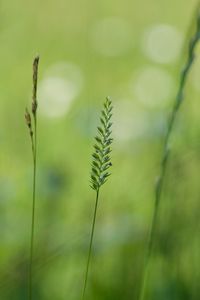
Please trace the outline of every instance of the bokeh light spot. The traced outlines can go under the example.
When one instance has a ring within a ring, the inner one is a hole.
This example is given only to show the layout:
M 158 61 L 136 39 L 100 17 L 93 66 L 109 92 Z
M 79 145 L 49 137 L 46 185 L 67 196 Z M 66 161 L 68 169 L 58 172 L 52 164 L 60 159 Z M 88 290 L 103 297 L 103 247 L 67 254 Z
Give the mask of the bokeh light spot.
M 144 34 L 142 42 L 142 48 L 145 55 L 149 58 L 155 62 L 164 64 L 173 63 L 175 62 L 180 55 L 181 49 L 183 42 L 183 36 L 181 32 L 179 32 L 177 28 L 167 24 L 159 24 L 154 26 L 153 25 L 150 29 L 149 27 Z
M 198 91 L 200 91 L 200 80 L 199 82 L 200 74 L 200 57 L 198 56 L 196 56 L 195 64 L 193 66 L 192 73 L 192 77 L 191 79 L 193 87 Z
M 42 114 L 48 117 L 60 117 L 64 115 L 68 112 L 72 101 L 78 96 L 82 87 L 83 81 L 83 77 L 80 70 L 76 65 L 69 63 L 59 63 L 49 68 L 46 73 L 43 80 L 40 82 L 38 96 L 40 104 L 40 110 Z
M 127 143 L 134 141 L 145 141 L 156 138 L 156 139 L 164 134 L 166 129 L 166 121 L 165 116 L 162 112 L 152 111 L 150 112 L 143 108 L 131 99 L 120 99 L 115 102 L 115 110 L 114 117 L 113 134 L 117 147 L 126 151 L 128 150 Z
M 174 89 L 175 84 L 172 76 L 165 70 L 161 68 L 151 66 L 140 70 L 137 75 L 137 76 L 132 79 L 131 84 L 131 91 L 138 101 L 142 102 L 145 106 L 150 107 L 162 107 L 171 99 Z

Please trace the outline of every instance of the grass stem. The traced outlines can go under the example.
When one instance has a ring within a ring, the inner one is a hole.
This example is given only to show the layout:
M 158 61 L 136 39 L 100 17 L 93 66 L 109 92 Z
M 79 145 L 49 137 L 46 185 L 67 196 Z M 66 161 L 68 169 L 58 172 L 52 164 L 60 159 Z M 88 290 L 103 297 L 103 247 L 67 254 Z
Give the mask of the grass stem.
M 93 218 L 91 233 L 90 238 L 89 248 L 87 261 L 86 268 L 84 284 L 83 292 L 82 296 L 82 300 L 84 300 L 85 296 L 86 289 L 88 277 L 89 265 L 90 265 L 91 255 L 93 240 L 95 227 L 96 221 L 96 217 L 98 204 L 99 194 L 99 188 L 96 192 L 96 198 L 94 211 Z
M 29 280 L 29 299 L 32 300 L 32 287 L 33 275 L 32 277 L 33 271 L 33 257 L 34 239 L 35 221 L 35 209 L 36 191 L 36 178 L 37 160 L 37 153 L 36 155 L 37 147 L 37 119 L 35 115 L 34 122 L 34 137 L 33 156 L 33 188 L 32 207 L 32 211 L 31 230 L 31 234 L 30 249 L 30 253 Z
M 29 109 L 26 109 L 25 116 L 26 123 L 28 127 L 29 131 L 29 134 L 31 138 L 31 142 L 33 161 L 33 173 L 32 194 L 32 203 L 31 224 L 30 249 L 29 270 L 29 289 L 28 287 L 29 293 L 29 300 L 32 300 L 33 282 L 33 262 L 34 246 L 34 242 L 35 220 L 35 213 L 36 191 L 36 182 L 37 160 L 37 90 L 38 70 L 39 58 L 38 56 L 34 59 L 33 64 L 33 84 L 32 105 L 32 116 L 34 120 L 34 129 L 32 129 L 32 122 L 31 115 L 28 110 Z
M 96 219 L 98 204 L 100 187 L 107 181 L 109 176 L 112 175 L 108 171 L 112 165 L 110 155 L 111 151 L 111 145 L 113 140 L 111 137 L 112 132 L 111 130 L 112 124 L 111 120 L 112 116 L 112 109 L 113 111 L 112 101 L 107 97 L 104 103 L 100 118 L 100 126 L 97 126 L 98 134 L 95 138 L 94 153 L 93 151 L 92 158 L 91 183 L 91 188 L 96 191 L 96 196 L 95 205 L 92 224 L 88 254 L 86 266 L 86 270 L 84 279 L 84 283 L 82 296 L 82 300 L 84 300 L 85 296 L 88 278 L 89 268 L 90 265 L 92 248 L 94 235 Z
M 197 20 L 196 31 L 194 35 L 191 39 L 189 43 L 187 59 L 186 63 L 180 75 L 179 86 L 175 101 L 169 121 L 167 130 L 164 142 L 162 158 L 160 168 L 160 174 L 157 181 L 155 188 L 155 198 L 153 215 L 152 219 L 146 256 L 142 277 L 142 281 L 139 294 L 139 300 L 143 300 L 145 296 L 145 289 L 148 275 L 148 271 L 149 265 L 151 259 L 153 246 L 155 238 L 157 226 L 158 221 L 159 209 L 163 187 L 169 155 L 169 143 L 174 127 L 175 122 L 176 120 L 177 114 L 184 99 L 184 92 L 188 77 L 189 74 L 195 59 L 195 49 L 198 42 L 200 38 L 200 15 L 198 14 Z

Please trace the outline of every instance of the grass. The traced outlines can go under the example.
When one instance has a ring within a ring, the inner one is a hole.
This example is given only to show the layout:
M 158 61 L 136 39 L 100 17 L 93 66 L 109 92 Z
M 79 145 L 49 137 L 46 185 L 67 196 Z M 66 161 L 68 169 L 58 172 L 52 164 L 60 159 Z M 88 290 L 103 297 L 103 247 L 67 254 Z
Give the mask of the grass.
M 33 280 L 33 260 L 34 242 L 35 220 L 35 213 L 36 191 L 36 182 L 37 160 L 37 109 L 38 105 L 37 100 L 37 89 L 38 71 L 39 57 L 36 57 L 33 62 L 33 85 L 32 104 L 32 108 L 33 126 L 33 130 L 32 127 L 32 122 L 31 115 L 28 110 L 29 109 L 26 109 L 25 116 L 26 123 L 28 127 L 29 131 L 29 134 L 31 138 L 31 142 L 33 161 L 33 180 L 32 193 L 33 191 L 32 198 L 32 207 L 31 228 L 30 253 L 29 270 L 29 299 L 32 300 Z
M 112 121 L 111 123 L 112 113 L 112 109 L 113 109 L 111 100 L 107 97 L 102 111 L 100 119 L 101 124 L 98 128 L 98 134 L 95 138 L 96 142 L 94 146 L 94 152 L 92 155 L 92 159 L 91 182 L 91 188 L 95 191 L 96 195 L 95 205 L 92 223 L 92 227 L 90 236 L 90 240 L 85 274 L 83 290 L 82 296 L 82 300 L 84 300 L 85 296 L 88 278 L 88 275 L 91 257 L 92 248 L 94 235 L 96 219 L 99 197 L 99 192 L 102 185 L 106 182 L 108 178 L 111 174 L 107 172 L 111 166 L 111 159 L 110 157 L 112 140 L 111 136 L 112 130 L 111 132 Z
M 45 68 L 61 60 L 71 61 L 81 67 L 84 74 L 84 82 L 89 84 L 84 86 L 84 90 L 88 89 L 91 95 L 102 95 L 107 88 L 120 99 L 130 97 L 128 86 L 132 71 L 146 66 L 147 60 L 139 46 L 141 34 L 154 22 L 163 21 L 162 14 L 166 23 L 172 24 L 183 31 L 192 3 L 183 3 L 180 16 L 178 0 L 166 6 L 165 10 L 159 8 L 160 4 L 148 3 L 145 11 L 142 3 L 133 4 L 135 8 L 135 18 L 128 4 L 118 7 L 118 16 L 130 22 L 134 44 L 138 46 L 136 53 L 131 51 L 126 55 L 114 58 L 102 57 L 94 51 L 91 60 L 90 42 L 88 48 L 82 48 L 82 10 L 77 11 L 75 4 L 73 11 L 52 6 L 52 15 L 46 12 L 46 6 L 37 9 L 37 20 L 31 18 L 32 9 L 26 11 L 26 5 L 17 6 L 23 11 L 18 19 L 17 11 L 4 1 L 4 7 L 9 6 L 2 24 L 6 29 L 8 24 L 16 30 L 4 35 L 9 42 L 1 46 L 2 56 L 8 59 L 2 59 L 1 98 L 1 133 L 2 175 L 10 180 L 11 189 L 16 180 L 15 173 L 22 178 L 15 196 L 0 190 L 1 203 L 2 240 L 1 245 L 1 278 L 0 299 L 25 299 L 22 295 L 26 288 L 23 282 L 23 273 L 20 262 L 24 259 L 23 249 L 26 249 L 26 229 L 16 227 L 15 240 L 10 245 L 11 230 L 15 225 L 15 215 L 25 220 L 27 212 L 23 208 L 23 202 L 27 201 L 27 195 L 23 188 L 28 165 L 24 163 L 25 143 L 18 144 L 15 138 L 16 134 L 12 129 L 19 121 L 18 114 L 25 105 L 20 101 L 28 95 L 27 87 L 29 78 L 27 65 L 30 59 L 30 54 L 35 45 L 39 45 L 41 52 L 45 52 Z M 87 109 L 88 97 L 83 93 L 74 102 L 68 114 L 58 121 L 42 119 L 49 124 L 47 132 L 41 127 L 39 132 L 48 138 L 44 140 L 43 154 L 39 153 L 42 161 L 41 170 L 47 169 L 46 174 L 41 174 L 41 184 L 46 184 L 51 168 L 53 174 L 67 172 L 61 179 L 66 179 L 65 192 L 52 180 L 58 190 L 55 201 L 50 203 L 57 213 L 52 221 L 51 215 L 43 206 L 41 211 L 47 223 L 51 223 L 56 237 L 41 246 L 41 251 L 38 257 L 37 267 L 41 266 L 41 278 L 34 286 L 34 293 L 40 299 L 63 298 L 75 299 L 70 290 L 77 290 L 78 298 L 81 294 L 75 273 L 79 268 L 79 263 L 85 256 L 79 243 L 72 245 L 72 251 L 65 250 L 71 241 L 66 235 L 66 228 L 77 238 L 72 226 L 81 227 L 84 216 L 84 204 L 89 196 L 88 190 L 83 194 L 77 189 L 75 173 L 84 174 L 85 166 L 83 155 L 87 150 L 88 137 L 83 128 L 82 113 Z M 155 152 L 154 143 L 146 136 L 141 133 L 140 139 L 144 141 L 149 151 L 144 150 L 137 138 L 124 141 L 124 149 L 116 148 L 118 169 L 127 180 L 122 180 L 119 175 L 115 182 L 121 189 L 119 195 L 108 186 L 108 195 L 111 205 L 108 218 L 111 223 L 115 220 L 114 226 L 120 223 L 120 229 L 118 239 L 112 236 L 109 244 L 113 250 L 102 252 L 101 247 L 98 253 L 103 256 L 104 266 L 97 265 L 97 272 L 91 283 L 94 298 L 118 299 L 118 290 L 120 299 L 137 299 L 137 290 L 140 284 L 139 276 L 141 265 L 137 259 L 142 250 L 137 242 L 137 234 L 141 232 L 140 224 L 137 219 L 141 212 L 142 202 L 138 204 L 137 199 L 144 201 L 149 197 L 149 186 L 146 178 L 140 181 L 149 165 L 154 165 Z M 188 295 L 197 300 L 200 290 L 196 284 L 196 299 L 192 294 L 197 281 L 198 284 L 199 240 L 189 233 L 197 223 L 191 214 L 192 218 L 187 219 L 187 229 L 182 226 L 182 235 L 187 242 L 180 249 L 179 261 L 180 267 L 179 277 L 172 282 L 170 275 L 165 273 L 165 280 L 160 299 L 166 298 L 165 292 L 167 283 L 172 283 L 178 293 L 181 286 L 185 291 L 185 298 L 178 295 L 176 299 L 187 299 Z M 195 198 L 198 188 L 198 155 L 193 155 L 197 148 L 193 139 L 188 135 L 188 144 L 193 147 L 189 163 L 181 161 L 181 176 L 187 176 L 188 193 L 184 209 L 193 212 L 198 211 Z M 193 124 L 199 124 L 198 117 L 193 123 L 194 107 L 198 113 L 198 106 L 193 105 L 185 118 L 191 126 L 187 131 L 199 138 L 199 128 Z M 106 4 L 99 16 L 99 8 L 87 19 L 89 29 L 100 19 L 108 16 Z M 171 253 L 166 253 L 165 257 L 159 254 L 160 261 L 165 261 L 169 269 L 176 264 L 176 257 L 170 258 Z M 58 255 L 51 260 L 51 264 L 45 265 L 43 252 L 48 259 L 57 246 L 63 246 Z M 172 203 L 176 210 L 184 193 L 179 190 L 178 199 Z M 116 3 L 110 2 L 110 15 L 116 15 Z M 159 65 L 164 70 L 168 70 L 174 80 L 174 69 L 164 65 Z M 74 130 L 78 124 L 75 115 L 78 115 L 82 130 Z M 102 198 L 95 192 L 93 206 Z M 171 174 L 174 182 L 182 187 L 180 178 L 174 180 L 175 174 Z M 160 198 L 163 197 L 163 183 L 158 182 L 157 188 L 161 186 Z M 39 29 L 40 24 L 45 19 L 45 32 Z M 194 89 L 190 89 L 190 99 L 194 103 Z M 167 147 L 166 153 L 165 172 L 168 162 L 169 151 Z M 186 212 L 176 222 L 185 222 Z M 18 139 L 24 135 L 22 129 L 18 128 Z M 16 200 L 16 205 L 6 200 L 6 193 L 10 199 Z M 141 20 L 137 11 L 142 11 L 146 14 Z M 15 53 L 11 53 L 16 40 L 18 41 Z M 159 203 L 155 220 L 158 227 Z M 2 288 L 4 281 L 2 277 L 7 279 L 7 288 Z M 153 18 L 149 10 L 149 6 L 156 12 Z M 51 146 L 52 136 L 53 129 L 54 143 L 58 147 Z M 158 134 L 154 131 L 154 140 L 159 139 Z M 186 135 L 182 134 L 181 141 L 186 141 Z M 45 200 L 48 206 L 50 197 L 46 196 Z M 16 278 L 16 270 L 20 270 L 20 276 Z M 48 238 L 53 234 L 48 227 Z M 27 122 L 32 126 L 29 122 L 29 115 L 26 111 Z M 170 192 L 166 191 L 165 197 L 170 197 Z M 128 220 L 129 226 L 126 222 L 119 223 L 123 219 Z M 135 145 L 141 152 L 136 154 Z M 58 20 L 63 12 L 63 21 Z M 155 110 L 155 116 L 159 115 L 159 110 Z M 78 199 L 82 200 L 82 211 Z M 175 243 L 180 244 L 179 235 Z M 155 242 L 156 234 L 150 240 Z M 106 273 L 105 277 L 101 276 L 102 271 Z M 87 54 L 86 62 L 83 52 Z M 195 250 L 197 257 L 192 256 Z M 165 178 L 165 173 L 159 176 Z M 175 11 L 171 14 L 172 6 Z M 34 262 L 33 274 L 36 267 Z M 65 17 L 69 11 L 69 18 Z M 45 51 L 51 47 L 52 51 Z M 91 36 L 88 30 L 87 37 Z M 74 156 L 75 145 L 77 150 Z M 54 41 L 52 50 L 52 37 Z M 5 136 L 9 131 L 11 135 Z M 82 66 L 87 65 L 87 70 Z M 152 178 L 152 172 L 148 178 Z M 154 289 L 152 284 L 150 291 Z
M 144 268 L 144 272 L 139 296 L 139 300 L 143 300 L 145 296 L 145 287 L 147 279 L 148 273 L 148 269 L 152 253 L 153 246 L 154 240 L 155 242 L 156 230 L 158 225 L 158 221 L 159 209 L 165 177 L 166 171 L 170 150 L 169 144 L 172 133 L 173 134 L 175 122 L 176 120 L 177 114 L 180 109 L 182 103 L 184 99 L 184 92 L 188 77 L 195 59 L 195 49 L 200 38 L 200 16 L 198 13 L 196 24 L 196 31 L 194 35 L 189 42 L 188 53 L 187 61 L 181 73 L 179 82 L 179 86 L 177 94 L 172 112 L 170 117 L 166 134 L 164 142 L 162 160 L 161 159 L 160 173 L 155 188 L 155 197 L 154 208 L 149 238 L 147 249 L 146 259 Z

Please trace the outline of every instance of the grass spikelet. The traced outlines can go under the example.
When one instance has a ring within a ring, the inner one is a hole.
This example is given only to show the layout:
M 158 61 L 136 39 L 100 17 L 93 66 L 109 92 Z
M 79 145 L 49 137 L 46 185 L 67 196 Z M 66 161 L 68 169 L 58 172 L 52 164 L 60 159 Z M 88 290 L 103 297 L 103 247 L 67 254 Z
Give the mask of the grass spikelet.
M 32 192 L 33 190 L 32 201 L 32 206 L 31 227 L 31 233 L 30 250 L 29 271 L 29 300 L 32 300 L 32 293 L 33 271 L 33 260 L 34 240 L 35 218 L 35 211 L 36 189 L 36 180 L 37 158 L 37 105 L 37 88 L 38 72 L 39 58 L 38 56 L 34 59 L 33 64 L 33 84 L 32 105 L 32 114 L 34 122 L 33 130 L 32 127 L 32 120 L 31 115 L 28 110 L 29 109 L 26 109 L 25 114 L 25 118 L 26 124 L 29 130 L 29 134 L 31 138 L 32 153 L 33 159 L 33 185 Z
M 107 181 L 109 176 L 112 175 L 108 171 L 112 165 L 110 156 L 111 150 L 111 145 L 113 140 L 111 136 L 112 132 L 111 130 L 112 124 L 111 120 L 112 116 L 112 109 L 113 111 L 112 101 L 107 97 L 104 103 L 102 112 L 101 110 L 100 122 L 100 126 L 97 127 L 98 134 L 95 138 L 94 151 L 92 155 L 91 177 L 90 179 L 91 183 L 90 185 L 92 189 L 96 192 L 96 197 L 92 225 L 88 254 L 84 283 L 82 298 L 84 300 L 85 296 L 86 288 L 87 284 L 89 267 L 91 258 L 91 254 L 95 227 L 97 211 L 99 198 L 99 191 L 101 186 Z
M 163 184 L 165 179 L 166 169 L 168 161 L 170 149 L 169 148 L 169 142 L 174 129 L 176 118 L 179 111 L 182 103 L 184 99 L 184 94 L 185 88 L 189 74 L 195 59 L 195 50 L 198 43 L 200 39 L 200 15 L 198 10 L 198 15 L 196 21 L 196 30 L 193 36 L 189 42 L 187 53 L 187 60 L 185 65 L 180 75 L 178 91 L 175 100 L 171 115 L 168 124 L 168 126 L 164 142 L 162 158 L 160 166 L 160 172 L 155 188 L 155 197 L 154 208 L 149 238 L 145 263 L 143 273 L 142 281 L 140 289 L 139 300 L 143 300 L 145 295 L 145 289 L 148 273 L 148 268 L 152 253 L 153 245 L 155 238 L 158 220 L 159 209 L 163 187 Z

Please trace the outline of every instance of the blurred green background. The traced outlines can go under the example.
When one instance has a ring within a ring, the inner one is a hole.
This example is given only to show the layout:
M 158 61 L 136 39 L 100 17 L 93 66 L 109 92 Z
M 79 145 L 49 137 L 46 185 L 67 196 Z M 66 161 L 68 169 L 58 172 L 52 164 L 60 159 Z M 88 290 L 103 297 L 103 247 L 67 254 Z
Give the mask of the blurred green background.
M 158 173 L 164 135 L 168 118 L 176 93 L 180 69 L 186 57 L 186 41 L 193 31 L 196 1 L 176 0 L 127 0 L 121 1 L 107 0 L 74 0 L 12 1 L 0 0 L 0 241 L 0 300 L 27 300 L 28 265 L 31 217 L 32 161 L 30 140 L 24 119 L 24 110 L 31 102 L 32 78 L 32 59 L 39 52 L 41 59 L 39 69 L 38 165 L 34 270 L 34 299 L 41 300 L 80 299 L 83 283 L 95 193 L 89 188 L 90 161 L 94 136 L 102 103 L 108 94 L 114 102 L 113 151 L 112 177 L 101 191 L 92 258 L 87 291 L 87 300 L 124 300 L 137 299 L 154 200 L 154 184 Z M 185 101 L 180 111 L 171 143 L 172 150 L 160 209 L 159 224 L 146 293 L 146 300 L 200 299 L 200 235 L 200 190 L 199 186 L 200 148 L 200 112 L 199 108 L 200 90 L 200 52 L 197 48 L 197 57 L 187 85 Z

